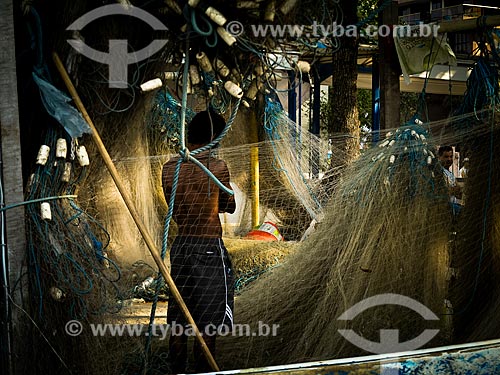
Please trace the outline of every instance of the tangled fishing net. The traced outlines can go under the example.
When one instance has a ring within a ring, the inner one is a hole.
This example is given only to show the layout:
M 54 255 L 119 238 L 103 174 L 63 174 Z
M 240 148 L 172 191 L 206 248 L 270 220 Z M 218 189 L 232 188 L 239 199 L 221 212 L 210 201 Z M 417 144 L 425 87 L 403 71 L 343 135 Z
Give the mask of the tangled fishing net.
M 365 354 L 339 334 L 339 329 L 352 329 L 372 341 L 377 341 L 380 329 L 399 329 L 401 342 L 414 337 L 429 325 L 408 308 L 379 306 L 351 321 L 337 320 L 343 312 L 366 298 L 388 293 L 406 296 L 422 303 L 440 318 L 430 326 L 441 331 L 428 345 L 437 345 L 463 340 L 489 338 L 496 327 L 496 320 L 486 318 L 497 313 L 497 288 L 488 287 L 498 271 L 497 223 L 495 205 L 498 172 L 494 167 L 496 158 L 491 151 L 498 133 L 493 113 L 484 111 L 430 124 L 413 121 L 382 136 L 379 144 L 364 150 L 358 160 L 347 168 L 340 179 L 329 185 L 320 184 L 321 178 L 312 178 L 311 170 L 325 171 L 327 154 L 320 141 L 309 135 L 298 138 L 296 127 L 284 115 L 281 109 L 268 106 L 268 140 L 256 144 L 220 147 L 217 152 L 230 166 L 233 188 L 238 191 L 240 212 L 222 217 L 226 236 L 235 236 L 235 240 L 227 239 L 226 247 L 235 257 L 234 264 L 239 284 L 235 312 L 235 322 L 257 327 L 260 322 L 279 325 L 276 336 L 226 337 L 220 341 L 217 360 L 226 368 L 240 368 Z M 166 212 L 159 187 L 159 166 L 174 154 L 148 156 L 146 130 L 138 128 L 114 137 L 117 141 L 116 162 L 131 189 L 137 183 L 135 200 L 143 213 L 153 218 L 151 229 L 161 233 L 161 216 Z M 114 188 L 104 194 L 97 194 L 91 201 L 112 238 L 107 251 L 123 267 L 122 274 L 135 273 L 132 260 L 142 259 L 145 251 L 124 207 L 109 199 Z M 450 209 L 448 192 L 437 158 L 437 145 L 460 144 L 472 161 L 468 178 L 463 182 L 466 203 L 459 217 L 454 217 Z M 263 243 L 242 239 L 251 229 L 249 215 L 252 190 L 248 175 L 251 151 L 257 147 L 259 153 L 262 203 L 260 209 L 263 220 L 274 220 L 287 242 Z M 136 338 L 119 342 L 109 339 L 113 348 L 120 348 L 130 366 L 141 366 L 144 356 L 144 340 Z M 93 171 L 86 179 L 92 190 L 113 186 L 96 160 Z M 243 111 L 228 135 L 235 138 L 245 137 L 246 115 Z M 118 286 L 109 306 L 118 306 L 134 285 Z M 153 347 L 164 360 L 166 342 L 154 339 Z M 96 321 L 126 322 L 119 316 L 95 315 Z M 314 158 L 306 157 L 314 149 L 322 155 L 322 164 L 314 164 Z M 135 283 L 155 275 L 148 267 L 149 272 L 136 273 Z M 119 373 L 124 357 L 107 364 Z M 85 341 L 92 353 L 98 338 Z M 469 127 L 456 133 L 457 124 L 470 123 Z M 123 144 L 129 145 L 126 154 L 118 158 Z M 315 222 L 315 229 L 305 237 L 306 230 Z M 94 299 L 88 296 L 83 300 L 94 306 Z M 474 325 L 461 323 L 473 318 Z
M 436 149 L 428 130 L 419 125 L 410 125 L 394 130 L 380 145 L 367 151 L 346 171 L 326 209 L 325 217 L 311 236 L 299 244 L 298 248 L 283 264 L 256 282 L 236 300 L 236 322 L 256 328 L 260 322 L 280 325 L 276 337 L 258 336 L 225 338 L 229 349 L 220 350 L 225 366 L 240 368 L 360 355 L 363 351 L 352 345 L 339 334 L 339 330 L 349 328 L 371 341 L 378 341 L 379 329 L 400 329 L 400 341 L 416 337 L 429 323 L 420 321 L 410 309 L 399 307 L 374 307 L 364 314 L 349 322 L 337 320 L 342 314 L 357 303 L 369 297 L 389 293 L 410 297 L 422 303 L 438 315 L 440 332 L 430 345 L 450 343 L 453 339 L 464 340 L 464 332 L 475 332 L 477 338 L 491 337 L 491 330 L 475 330 L 484 325 L 499 328 L 478 305 L 484 305 L 496 311 L 498 289 L 484 286 L 496 277 L 498 250 L 491 240 L 498 235 L 492 202 L 497 175 L 486 150 L 476 157 L 474 171 L 465 182 L 466 204 L 458 217 L 452 215 L 449 198 L 440 167 L 436 159 Z M 480 125 L 476 130 L 460 136 L 461 140 L 469 136 L 495 139 L 498 129 L 490 123 Z M 479 325 L 457 324 L 462 318 L 466 322 L 471 313 Z M 439 140 L 447 143 L 460 141 L 454 137 Z
M 296 60 L 287 55 L 291 46 L 244 35 L 238 41 L 239 54 L 228 48 L 220 52 L 209 46 L 217 32 L 199 9 L 183 13 L 168 1 L 163 13 L 173 19 L 173 34 L 180 30 L 186 20 L 212 26 L 211 32 L 198 28 L 171 40 L 158 65 L 150 61 L 135 68 L 130 86 L 119 94 L 103 87 L 106 83 L 102 66 L 78 64 L 77 57 L 68 53 L 68 61 L 97 126 L 146 226 L 160 249 L 162 234 L 171 242 L 176 234 L 175 223 L 164 234 L 164 218 L 168 211 L 161 187 L 161 166 L 179 152 L 183 58 L 194 64 L 189 77 L 191 94 L 185 114 L 188 121 L 200 109 L 210 106 L 229 119 L 240 99 L 243 104 L 229 132 L 212 154 L 227 161 L 237 201 L 237 212 L 221 216 L 227 248 L 232 255 L 237 293 L 234 322 L 258 327 L 259 323 L 279 325 L 275 335 L 221 337 L 216 360 L 225 368 L 241 368 L 367 354 L 347 341 L 338 331 L 349 328 L 373 342 L 380 340 L 379 329 L 398 329 L 401 342 L 411 339 L 428 327 L 440 330 L 427 346 L 491 338 L 500 328 L 496 317 L 500 311 L 498 279 L 499 270 L 498 174 L 496 146 L 498 138 L 498 76 L 494 68 L 479 63 L 468 85 L 468 93 L 453 118 L 436 123 L 409 122 L 380 136 L 380 143 L 362 151 L 359 158 L 332 178 L 330 154 L 337 160 L 347 159 L 343 146 L 347 134 L 336 135 L 327 143 L 290 120 L 273 93 L 283 69 L 302 75 Z M 163 284 L 143 242 L 96 150 L 85 138 L 78 143 L 56 126 L 40 141 L 49 148 L 46 161 L 35 165 L 31 182 L 26 185 L 26 201 L 56 197 L 50 205 L 51 218 L 35 204 L 27 209 L 29 234 L 27 260 L 34 342 L 41 345 L 31 356 L 39 369 L 82 374 L 151 372 L 167 373 L 166 341 L 154 336 L 98 337 L 87 331 L 78 337 L 69 337 L 62 327 L 69 319 L 89 323 L 128 323 L 133 296 L 157 302 Z M 437 157 L 437 146 L 451 144 L 472 160 L 469 175 L 462 182 L 466 203 L 457 217 L 450 210 L 448 190 Z M 290 5 L 269 23 L 314 22 L 319 8 L 323 24 L 340 22 L 343 14 L 336 0 L 319 2 L 278 1 L 280 7 Z M 343 313 L 361 301 L 382 294 L 401 295 L 422 303 L 439 318 L 429 323 L 403 306 L 377 306 L 349 321 L 339 320 Z M 335 38 L 299 38 L 292 45 L 317 57 L 339 48 Z M 260 2 L 257 9 L 235 8 L 223 1 L 214 3 L 224 13 L 237 15 L 247 26 L 272 13 Z M 249 240 L 246 235 L 254 229 L 255 210 L 261 221 L 273 223 L 285 241 L 265 242 Z M 169 82 L 155 92 L 136 98 L 137 84 L 157 75 Z M 224 87 L 229 80 L 241 88 L 237 102 Z M 69 152 L 64 158 L 55 153 L 59 139 L 66 139 Z M 90 156 L 90 166 L 77 157 L 84 142 Z M 259 190 L 252 173 L 258 166 Z M 164 322 L 164 312 L 157 313 L 155 322 Z M 155 316 L 149 310 L 142 323 Z M 269 59 L 273 51 L 283 59 Z M 101 29 L 111 33 L 112 23 Z

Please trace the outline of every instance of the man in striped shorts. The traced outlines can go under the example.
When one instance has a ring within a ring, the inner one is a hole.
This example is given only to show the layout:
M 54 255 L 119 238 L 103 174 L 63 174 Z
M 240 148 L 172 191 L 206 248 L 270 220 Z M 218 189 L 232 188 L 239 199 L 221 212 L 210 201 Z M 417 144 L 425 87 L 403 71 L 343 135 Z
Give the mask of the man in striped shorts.
M 226 334 L 232 327 L 233 321 L 233 279 L 232 266 L 226 249 L 222 240 L 222 229 L 218 213 L 233 213 L 236 207 L 234 196 L 223 191 L 194 163 L 184 162 L 181 167 L 175 199 L 173 218 L 178 227 L 178 234 L 170 251 L 171 275 L 183 298 L 210 351 L 214 356 L 216 333 L 222 328 Z M 185 332 L 172 329 L 169 346 L 172 373 L 185 373 L 187 360 L 187 337 L 193 334 L 193 330 L 189 328 L 177 302 L 171 297 L 168 304 L 167 321 L 171 327 L 182 325 Z M 198 113 L 188 125 L 187 137 L 189 150 L 195 150 L 209 143 L 223 131 L 226 123 L 221 116 L 210 110 Z M 225 162 L 212 156 L 209 150 L 195 156 L 225 186 L 230 189 L 230 175 Z M 162 182 L 165 199 L 169 202 L 172 189 L 172 183 L 178 157 L 174 157 L 163 166 L 162 175 Z M 207 372 L 211 369 L 203 354 L 201 347 L 196 340 L 193 352 L 195 363 L 195 372 Z

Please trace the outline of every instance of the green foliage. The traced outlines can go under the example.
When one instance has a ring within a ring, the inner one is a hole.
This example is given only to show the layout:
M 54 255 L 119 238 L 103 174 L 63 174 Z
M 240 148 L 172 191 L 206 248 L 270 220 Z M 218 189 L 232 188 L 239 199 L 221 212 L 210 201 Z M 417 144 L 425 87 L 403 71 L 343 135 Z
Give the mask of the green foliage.
M 358 101 L 357 99 L 358 110 L 358 114 L 361 127 L 367 127 L 371 130 L 372 118 L 372 91 L 367 89 L 358 89 L 357 93 Z M 320 107 L 320 126 L 322 138 L 324 136 L 329 137 L 327 129 L 328 124 L 333 113 L 334 108 L 329 101 L 329 96 L 325 90 L 322 90 L 321 100 Z
M 417 112 L 418 108 L 419 93 L 402 92 L 400 96 L 400 109 L 401 123 L 405 123 L 409 121 Z
M 369 14 L 377 8 L 377 6 L 378 0 L 358 0 L 358 17 L 361 21 L 362 20 L 368 17 Z
M 372 90 L 366 89 L 358 89 L 357 95 L 358 113 L 361 128 L 365 126 L 371 129 L 372 123 Z

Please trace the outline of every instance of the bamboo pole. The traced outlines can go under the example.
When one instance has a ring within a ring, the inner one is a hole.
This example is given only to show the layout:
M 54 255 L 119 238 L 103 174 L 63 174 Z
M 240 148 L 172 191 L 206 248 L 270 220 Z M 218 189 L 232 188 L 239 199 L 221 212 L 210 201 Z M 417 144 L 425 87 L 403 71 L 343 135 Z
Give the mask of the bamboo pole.
M 472 19 L 464 20 L 442 21 L 439 25 L 438 33 L 459 32 L 462 31 L 473 30 L 485 26 L 491 27 L 500 26 L 500 15 L 496 15 L 494 16 L 488 16 L 476 18 Z
M 144 240 L 152 256 L 167 284 L 174 298 L 178 303 L 188 323 L 192 326 L 206 358 L 214 371 L 220 371 L 216 362 L 204 340 L 181 295 L 169 273 L 145 225 L 142 221 L 138 213 L 132 200 L 129 195 L 113 162 L 108 153 L 106 148 L 101 139 L 99 134 L 85 108 L 68 74 L 57 53 L 53 52 L 53 59 L 55 64 L 77 107 L 80 111 L 92 130 L 92 137 L 110 173 L 112 178 L 122 197 L 132 217 Z

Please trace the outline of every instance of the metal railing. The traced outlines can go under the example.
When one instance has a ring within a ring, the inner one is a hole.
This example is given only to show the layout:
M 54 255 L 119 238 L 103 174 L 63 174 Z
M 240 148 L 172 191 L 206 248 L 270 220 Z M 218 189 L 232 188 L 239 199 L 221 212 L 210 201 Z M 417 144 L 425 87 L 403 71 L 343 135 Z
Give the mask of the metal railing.
M 460 20 L 480 17 L 482 14 L 481 8 L 473 7 L 469 7 L 462 5 L 457 5 L 455 6 L 445 7 L 431 10 L 431 22 L 445 20 L 443 21 L 455 20 L 460 19 Z
M 415 25 L 422 21 L 420 12 L 416 13 L 414 13 L 406 15 L 400 16 L 399 19 L 399 24 L 402 25 Z

